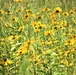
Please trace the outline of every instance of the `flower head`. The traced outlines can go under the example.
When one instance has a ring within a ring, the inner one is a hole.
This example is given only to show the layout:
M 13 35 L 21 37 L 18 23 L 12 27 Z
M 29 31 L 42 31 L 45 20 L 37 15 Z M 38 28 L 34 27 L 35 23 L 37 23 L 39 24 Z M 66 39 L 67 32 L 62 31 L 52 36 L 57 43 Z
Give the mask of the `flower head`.
M 56 7 L 54 10 L 54 14 L 57 14 L 62 12 L 62 9 L 60 7 Z
M 64 12 L 61 14 L 65 17 L 68 17 L 69 15 L 69 13 L 68 12 Z

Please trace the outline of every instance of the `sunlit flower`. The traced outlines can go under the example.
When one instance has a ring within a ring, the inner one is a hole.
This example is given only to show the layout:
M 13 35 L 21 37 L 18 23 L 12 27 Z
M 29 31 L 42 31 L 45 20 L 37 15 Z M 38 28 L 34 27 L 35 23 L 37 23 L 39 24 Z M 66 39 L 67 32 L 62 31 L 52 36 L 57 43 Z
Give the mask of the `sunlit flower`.
M 14 55 L 18 56 L 22 54 L 26 54 L 28 52 L 27 48 L 26 48 L 22 46 L 18 49 L 20 50 Z
M 35 27 L 39 29 L 46 28 L 46 25 L 45 24 L 42 24 L 37 26 Z
M 5 14 L 9 15 L 13 13 L 9 10 L 8 11 L 7 10 Z
M 68 17 L 69 15 L 69 13 L 68 12 L 64 12 L 61 14 L 65 17 Z
M 29 20 L 31 16 L 28 12 L 27 14 L 24 14 L 24 20 L 25 22 L 29 22 Z
M 56 7 L 55 9 L 54 7 L 54 14 L 57 14 L 62 12 L 62 9 L 60 7 Z
M 54 30 L 50 30 L 45 32 L 45 36 L 46 36 L 50 35 L 54 33 Z
M 65 45 L 74 45 L 76 41 L 75 39 L 72 39 L 65 41 Z
M 68 63 L 67 66 L 70 67 L 74 65 L 73 62 L 72 63 Z
M 9 42 L 10 41 L 13 40 L 17 39 L 15 40 L 19 39 L 20 36 L 16 35 L 14 36 L 12 35 L 8 37 Z
M 30 17 L 30 13 L 29 15 L 28 13 L 24 15 L 24 19 L 28 19 Z
M 34 26 L 34 27 L 38 25 L 39 24 L 35 21 L 36 22 L 32 22 L 32 26 Z
M 26 40 L 28 41 L 24 42 L 24 46 L 28 46 L 33 44 L 34 42 L 34 40 L 33 39 L 29 39 L 31 40 Z
M 25 9 L 22 8 L 19 8 L 15 10 L 17 11 L 15 12 L 19 12 Z
M 64 26 L 67 26 L 67 21 L 61 21 L 61 23 L 60 24 Z
M 0 10 L 0 14 L 3 14 L 5 12 L 2 10 Z
M 16 21 L 16 17 L 11 17 L 11 21 L 13 22 Z
M 37 16 L 37 19 L 40 20 L 44 17 L 42 16 Z
M 70 10 L 69 12 L 70 14 L 74 14 L 74 10 Z
M 44 8 L 40 10 L 40 12 L 49 11 L 50 11 L 50 8 Z
M 12 61 L 8 59 L 4 59 L 1 63 L 0 61 L 0 64 L 2 64 L 6 66 L 12 64 L 13 62 Z

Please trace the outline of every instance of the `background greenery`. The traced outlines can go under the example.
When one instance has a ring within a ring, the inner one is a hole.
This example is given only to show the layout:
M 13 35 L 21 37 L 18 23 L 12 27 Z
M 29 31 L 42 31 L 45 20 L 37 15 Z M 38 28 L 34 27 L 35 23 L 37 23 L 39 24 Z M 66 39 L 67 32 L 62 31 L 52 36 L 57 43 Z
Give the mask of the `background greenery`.
M 0 0 L 0 75 L 76 75 L 76 0 Z

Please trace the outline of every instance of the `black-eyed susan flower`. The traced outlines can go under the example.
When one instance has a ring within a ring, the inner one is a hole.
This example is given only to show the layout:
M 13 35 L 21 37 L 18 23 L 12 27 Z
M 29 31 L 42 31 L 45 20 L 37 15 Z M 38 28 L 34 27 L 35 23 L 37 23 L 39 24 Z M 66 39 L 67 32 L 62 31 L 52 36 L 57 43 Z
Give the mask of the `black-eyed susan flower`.
M 29 39 L 31 40 L 26 40 L 28 41 L 24 42 L 24 46 L 26 46 L 26 47 L 33 44 L 34 42 L 34 40 L 33 39 Z
M 0 10 L 0 14 L 3 14 L 5 12 L 2 10 Z
M 46 36 L 50 35 L 54 33 L 54 30 L 50 30 L 48 31 L 47 31 L 43 34 Z
M 70 45 L 68 46 L 75 45 L 76 40 L 74 39 L 70 39 L 65 41 L 65 45 Z
M 14 36 L 12 35 L 8 37 L 8 40 L 11 41 L 16 39 L 17 40 L 18 40 L 20 36 L 16 35 Z
M 15 55 L 16 56 L 18 56 L 22 54 L 22 51 L 18 51 Z
M 13 22 L 17 20 L 16 19 L 15 17 L 11 17 L 11 21 Z
M 7 10 L 5 14 L 9 15 L 13 13 L 9 10 L 8 11 Z
M 24 14 L 24 19 L 28 19 L 30 16 L 30 14 L 26 13 L 28 14 Z
M 16 12 L 19 12 L 25 10 L 23 8 L 20 8 L 16 9 Z
M 50 11 L 50 8 L 47 8 L 46 6 L 45 11 Z
M 38 25 L 38 24 L 35 20 L 33 23 L 32 21 L 32 26 L 34 26 L 34 27 Z
M 60 24 L 64 26 L 67 26 L 67 21 L 61 21 L 61 23 Z
M 24 20 L 25 22 L 29 22 L 29 21 L 31 14 L 27 13 L 28 14 L 24 14 Z
M 50 8 L 42 8 L 40 11 L 40 12 L 49 11 L 50 11 Z
M 57 14 L 62 12 L 62 9 L 60 7 L 56 7 L 55 9 L 54 7 L 54 14 Z
M 64 12 L 61 14 L 65 17 L 68 17 L 69 15 L 69 13 L 68 12 Z
M 74 14 L 74 10 L 70 10 L 69 12 L 70 14 Z
M 12 64 L 13 62 L 13 61 L 8 59 L 4 59 L 1 63 L 0 61 L 0 64 L 2 64 L 6 66 Z
M 28 48 L 27 47 L 23 45 L 23 46 L 20 47 L 18 53 L 15 55 L 27 54 L 25 53 L 29 52 Z
M 70 67 L 74 65 L 73 61 L 72 63 L 70 63 L 66 66 Z
M 46 28 L 46 25 L 45 24 L 41 24 L 35 27 L 39 29 Z
M 38 18 L 36 19 L 41 20 L 43 17 L 43 15 L 41 15 L 36 17 Z
M 36 22 L 37 21 L 33 22 L 32 21 L 32 26 L 38 28 L 41 24 L 41 22 L 40 21 Z

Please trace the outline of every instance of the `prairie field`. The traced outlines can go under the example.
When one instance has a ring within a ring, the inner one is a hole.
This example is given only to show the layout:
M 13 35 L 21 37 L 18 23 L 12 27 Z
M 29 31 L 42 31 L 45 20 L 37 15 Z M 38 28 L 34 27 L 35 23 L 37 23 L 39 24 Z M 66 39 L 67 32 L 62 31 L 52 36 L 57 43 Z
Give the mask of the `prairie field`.
M 76 75 L 76 0 L 0 0 L 0 75 Z

